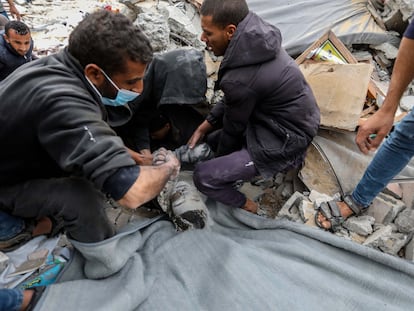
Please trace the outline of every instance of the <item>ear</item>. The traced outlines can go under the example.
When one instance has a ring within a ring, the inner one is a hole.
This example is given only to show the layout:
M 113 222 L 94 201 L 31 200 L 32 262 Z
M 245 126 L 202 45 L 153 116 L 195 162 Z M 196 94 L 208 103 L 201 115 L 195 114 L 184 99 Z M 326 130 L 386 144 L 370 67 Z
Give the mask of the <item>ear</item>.
M 228 40 L 231 40 L 237 28 L 234 24 L 230 24 L 226 26 L 225 29 Z
M 85 66 L 84 71 L 85 76 L 96 86 L 100 86 L 105 80 L 105 78 L 100 69 L 96 64 L 89 64 Z

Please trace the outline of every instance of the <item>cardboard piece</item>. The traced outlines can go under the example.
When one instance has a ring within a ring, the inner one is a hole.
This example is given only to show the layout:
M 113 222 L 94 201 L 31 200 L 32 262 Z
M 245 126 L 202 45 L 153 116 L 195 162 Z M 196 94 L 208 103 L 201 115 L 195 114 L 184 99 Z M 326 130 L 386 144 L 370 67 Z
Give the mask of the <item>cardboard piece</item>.
M 327 62 L 322 62 L 318 63 L 307 63 L 300 65 L 300 68 L 313 91 L 320 109 L 321 115 L 321 127 L 334 128 L 344 130 L 352 131 L 356 130 L 365 103 L 368 86 L 373 68 L 372 65 L 363 63 L 357 64 L 338 64 Z
M 304 73 L 308 75 L 322 74 L 324 70 L 314 64 L 337 64 L 336 69 L 332 68 L 326 67 L 323 77 L 324 83 L 330 83 L 324 87 L 322 82 L 316 76 L 307 78 L 316 97 L 318 104 L 321 109 L 321 126 L 330 127 L 354 131 L 360 122 L 359 118 L 365 118 L 370 114 L 374 113 L 378 108 L 375 103 L 377 98 L 385 96 L 371 77 L 373 66 L 367 63 L 364 69 L 359 68 L 352 65 L 360 64 L 352 54 L 336 36 L 333 32 L 329 30 L 320 38 L 316 41 L 297 58 L 296 62 Z M 368 69 L 370 65 L 370 71 L 367 84 L 365 75 Z M 349 69 L 338 69 L 342 67 L 349 67 Z M 347 75 L 342 78 L 339 73 Z M 340 92 L 337 95 L 333 94 L 334 91 Z M 325 71 L 328 70 L 335 70 L 330 73 Z M 338 120 L 344 121 L 338 124 Z M 356 76 L 351 75 L 356 72 Z M 338 113 L 343 114 L 333 116 Z

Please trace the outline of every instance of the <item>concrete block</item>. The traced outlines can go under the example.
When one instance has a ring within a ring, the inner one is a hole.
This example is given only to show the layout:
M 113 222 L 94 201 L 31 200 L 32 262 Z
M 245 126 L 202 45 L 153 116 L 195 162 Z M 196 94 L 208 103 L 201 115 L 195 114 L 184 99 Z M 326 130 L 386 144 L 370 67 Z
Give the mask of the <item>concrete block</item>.
M 403 201 L 396 199 L 389 195 L 382 193 L 380 193 L 374 200 L 367 212 L 367 215 L 374 217 L 376 222 L 386 225 L 390 224 L 395 218 L 406 206 Z

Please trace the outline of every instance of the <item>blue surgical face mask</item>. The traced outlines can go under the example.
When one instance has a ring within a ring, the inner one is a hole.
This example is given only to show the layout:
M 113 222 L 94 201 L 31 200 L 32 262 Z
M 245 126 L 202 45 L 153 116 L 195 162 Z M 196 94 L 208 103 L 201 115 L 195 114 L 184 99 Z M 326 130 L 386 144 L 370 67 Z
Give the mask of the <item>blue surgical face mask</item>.
M 123 106 L 127 104 L 127 103 L 136 99 L 140 94 L 135 92 L 124 89 L 121 89 L 117 87 L 117 86 L 102 69 L 101 71 L 111 84 L 117 89 L 117 93 L 116 98 L 112 99 L 102 96 L 101 100 L 104 105 L 113 106 Z

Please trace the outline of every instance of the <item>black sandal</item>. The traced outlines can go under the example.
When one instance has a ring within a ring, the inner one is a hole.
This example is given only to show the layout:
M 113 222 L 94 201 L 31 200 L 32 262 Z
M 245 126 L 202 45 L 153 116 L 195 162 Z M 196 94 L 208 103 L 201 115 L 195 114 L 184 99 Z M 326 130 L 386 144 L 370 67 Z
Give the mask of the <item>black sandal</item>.
M 342 226 L 345 220 L 343 216 L 341 215 L 340 210 L 338 206 L 335 201 L 331 201 L 327 202 L 322 202 L 318 210 L 315 214 L 315 222 L 317 226 L 325 230 L 333 232 L 337 232 Z M 353 212 L 353 216 L 360 215 L 364 207 L 356 203 L 353 199 L 351 195 L 346 195 L 343 200 Z M 331 223 L 331 227 L 327 228 L 323 227 L 321 223 L 318 220 L 319 212 Z

